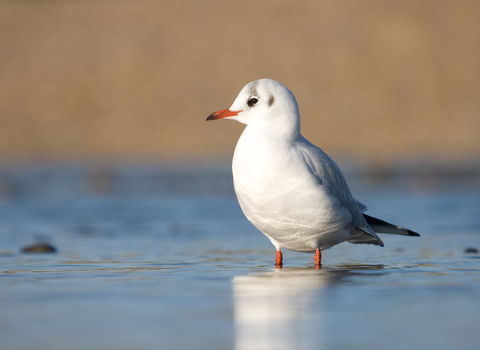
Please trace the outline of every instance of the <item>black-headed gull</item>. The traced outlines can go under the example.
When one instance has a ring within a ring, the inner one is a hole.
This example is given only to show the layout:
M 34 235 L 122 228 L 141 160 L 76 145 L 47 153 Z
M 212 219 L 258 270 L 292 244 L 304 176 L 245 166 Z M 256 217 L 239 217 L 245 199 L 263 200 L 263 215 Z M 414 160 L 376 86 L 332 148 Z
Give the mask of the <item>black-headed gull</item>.
M 206 120 L 231 119 L 247 125 L 236 146 L 232 166 L 235 191 L 240 205 L 245 215 L 252 224 L 268 237 L 276 249 L 276 266 L 280 268 L 283 264 L 282 248 L 309 253 L 315 253 L 316 268 L 321 266 L 321 251 L 345 241 L 353 243 L 365 243 L 384 246 L 376 232 L 415 236 L 419 236 L 417 233 L 364 214 L 366 206 L 353 198 L 342 172 L 336 164 L 327 154 L 304 138 L 300 132 L 300 116 L 298 106 L 293 93 L 280 83 L 270 79 L 261 79 L 248 84 L 243 88 L 230 108 L 212 113 Z

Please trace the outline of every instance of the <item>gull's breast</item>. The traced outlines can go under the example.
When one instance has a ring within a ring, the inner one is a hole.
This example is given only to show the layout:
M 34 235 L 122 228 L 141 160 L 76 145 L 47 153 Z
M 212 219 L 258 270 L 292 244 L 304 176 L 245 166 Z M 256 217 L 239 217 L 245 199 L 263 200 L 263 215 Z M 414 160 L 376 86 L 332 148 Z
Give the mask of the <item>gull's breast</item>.
M 233 169 L 235 191 L 240 205 L 244 213 L 251 223 L 272 240 L 273 244 L 293 250 L 308 252 L 313 251 L 317 248 L 325 249 L 346 240 L 350 233 L 348 224 L 351 220 L 351 215 L 346 209 L 341 207 L 337 198 L 332 195 L 327 187 L 319 182 L 302 158 L 297 155 L 294 148 L 288 145 L 278 145 L 273 153 L 269 146 L 257 146 L 253 152 L 246 152 L 238 147 L 243 145 L 239 142 L 235 154 L 233 164 Z

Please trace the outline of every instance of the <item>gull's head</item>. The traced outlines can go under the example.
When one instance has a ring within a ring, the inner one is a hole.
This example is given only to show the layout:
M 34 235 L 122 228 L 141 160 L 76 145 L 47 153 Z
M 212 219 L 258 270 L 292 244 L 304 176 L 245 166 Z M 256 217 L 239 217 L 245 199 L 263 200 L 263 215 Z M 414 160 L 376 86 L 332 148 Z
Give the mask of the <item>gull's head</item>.
M 222 118 L 236 120 L 246 125 L 261 123 L 265 124 L 269 127 L 279 128 L 283 130 L 298 133 L 300 128 L 300 122 L 298 106 L 293 93 L 280 83 L 274 80 L 268 79 L 260 79 L 246 85 L 241 91 L 230 108 L 212 113 L 206 120 L 216 120 Z

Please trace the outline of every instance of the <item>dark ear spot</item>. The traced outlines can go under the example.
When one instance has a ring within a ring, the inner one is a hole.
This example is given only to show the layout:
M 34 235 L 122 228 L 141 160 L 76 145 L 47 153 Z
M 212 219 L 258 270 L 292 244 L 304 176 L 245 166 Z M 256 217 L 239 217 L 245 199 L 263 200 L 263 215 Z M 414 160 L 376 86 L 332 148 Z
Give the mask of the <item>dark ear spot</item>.
M 273 105 L 274 101 L 274 97 L 275 96 L 271 95 L 268 101 L 268 105 L 271 106 Z

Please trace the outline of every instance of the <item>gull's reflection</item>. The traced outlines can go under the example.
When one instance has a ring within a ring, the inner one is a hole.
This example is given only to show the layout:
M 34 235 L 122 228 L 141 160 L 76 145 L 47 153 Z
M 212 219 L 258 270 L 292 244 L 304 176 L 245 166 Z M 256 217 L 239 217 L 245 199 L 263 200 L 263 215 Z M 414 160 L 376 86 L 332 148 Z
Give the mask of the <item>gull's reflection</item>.
M 322 303 L 328 287 L 337 285 L 356 273 L 347 268 L 318 270 L 302 268 L 284 268 L 254 275 L 236 276 L 232 279 L 235 311 L 236 350 L 267 349 L 322 349 L 322 331 L 327 327 L 322 327 L 324 320 L 321 314 Z M 383 266 L 356 266 L 355 269 L 381 269 Z

